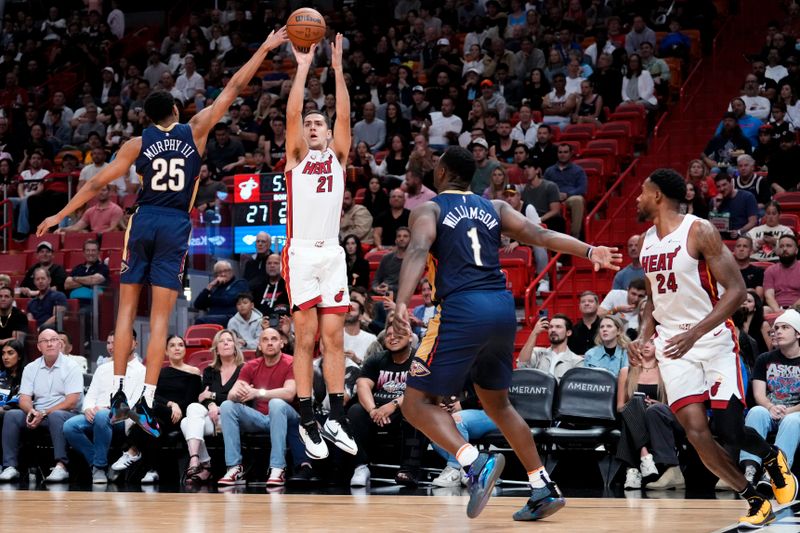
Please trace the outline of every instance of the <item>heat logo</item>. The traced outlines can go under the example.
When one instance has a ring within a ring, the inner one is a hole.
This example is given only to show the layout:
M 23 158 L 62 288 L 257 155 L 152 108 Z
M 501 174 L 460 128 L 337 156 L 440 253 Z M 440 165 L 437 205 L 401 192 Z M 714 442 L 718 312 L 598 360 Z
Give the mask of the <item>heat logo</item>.
M 240 198 L 245 201 L 250 200 L 253 195 L 253 192 L 258 189 L 259 185 L 257 181 L 252 176 L 246 181 L 242 182 L 238 184 Z

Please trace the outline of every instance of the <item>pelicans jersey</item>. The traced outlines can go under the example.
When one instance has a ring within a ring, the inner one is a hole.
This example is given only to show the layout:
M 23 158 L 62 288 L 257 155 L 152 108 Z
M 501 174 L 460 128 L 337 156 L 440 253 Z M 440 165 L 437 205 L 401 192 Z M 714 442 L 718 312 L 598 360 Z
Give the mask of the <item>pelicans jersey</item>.
M 680 225 L 671 233 L 659 238 L 655 227 L 651 227 L 645 235 L 640 254 L 640 260 L 649 281 L 654 308 L 653 317 L 657 323 L 654 343 L 661 373 L 671 408 L 675 411 L 690 403 L 710 401 L 713 408 L 724 408 L 732 396 L 740 400 L 744 398 L 738 358 L 738 343 L 732 322 L 728 320 L 700 338 L 684 356 L 678 359 L 669 359 L 662 356 L 668 345 L 667 340 L 689 330 L 711 313 L 723 292 L 703 258 L 695 258 L 689 252 L 689 237 L 692 226 L 699 219 L 692 215 L 685 215 Z
M 346 313 L 349 309 L 349 299 L 345 255 L 339 243 L 339 233 L 343 195 L 345 187 L 345 173 L 333 150 L 329 148 L 322 151 L 311 149 L 299 164 L 285 173 L 287 192 L 287 243 L 283 251 L 283 273 L 293 310 L 302 310 L 317 307 L 324 313 Z
M 195 146 L 190 125 L 175 123 L 170 127 L 150 126 L 143 131 L 141 150 L 135 162 L 136 170 L 142 180 L 142 187 L 137 198 L 136 209 L 130 219 L 126 234 L 121 270 L 121 283 L 148 284 L 178 290 L 182 287 L 183 268 L 191 231 L 189 212 L 193 205 L 202 158 Z
M 506 288 L 505 278 L 500 269 L 499 256 L 501 221 L 491 201 L 469 192 L 445 191 L 432 200 L 440 208 L 436 238 L 430 250 L 428 262 L 428 274 L 438 307 L 411 365 L 408 386 L 436 395 L 452 395 L 461 393 L 468 378 L 481 387 L 494 390 L 507 389 L 510 385 L 513 362 L 513 346 L 516 330 L 516 318 L 513 298 Z

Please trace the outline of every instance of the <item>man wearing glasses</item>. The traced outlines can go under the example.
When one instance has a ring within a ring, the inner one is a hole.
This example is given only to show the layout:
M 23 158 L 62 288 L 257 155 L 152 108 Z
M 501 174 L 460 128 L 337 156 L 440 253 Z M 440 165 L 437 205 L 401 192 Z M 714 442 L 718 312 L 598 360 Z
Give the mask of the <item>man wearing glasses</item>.
M 79 406 L 83 390 L 83 378 L 81 370 L 76 362 L 62 354 L 62 342 L 56 330 L 46 328 L 39 334 L 37 346 L 41 356 L 30 363 L 24 368 L 21 379 L 19 409 L 8 411 L 4 418 L 2 434 L 3 456 L 3 469 L 0 475 L 0 481 L 5 482 L 19 479 L 18 462 L 18 451 L 22 430 L 34 430 L 39 427 L 47 428 L 50 434 L 56 464 L 45 480 L 51 483 L 67 482 L 69 477 L 66 466 L 68 461 L 66 440 L 63 431 L 64 422 L 74 416 Z

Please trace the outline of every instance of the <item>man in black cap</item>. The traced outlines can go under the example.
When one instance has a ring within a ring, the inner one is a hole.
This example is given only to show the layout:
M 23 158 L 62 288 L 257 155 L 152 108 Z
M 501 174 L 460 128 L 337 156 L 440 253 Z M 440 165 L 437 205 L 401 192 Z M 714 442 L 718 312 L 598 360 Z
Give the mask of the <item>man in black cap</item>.
M 51 287 L 55 287 L 59 292 L 64 292 L 64 285 L 67 275 L 63 266 L 53 263 L 53 245 L 48 241 L 41 241 L 37 247 L 37 256 L 38 262 L 32 266 L 27 272 L 22 282 L 21 296 L 26 297 L 32 297 L 37 296 L 38 292 L 33 280 L 36 268 L 44 268 L 49 271 L 51 280 Z

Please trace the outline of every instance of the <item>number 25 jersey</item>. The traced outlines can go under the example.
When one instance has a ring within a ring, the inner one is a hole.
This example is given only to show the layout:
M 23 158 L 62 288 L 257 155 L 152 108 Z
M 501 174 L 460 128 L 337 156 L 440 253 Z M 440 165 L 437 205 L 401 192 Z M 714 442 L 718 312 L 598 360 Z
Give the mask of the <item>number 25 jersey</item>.
M 696 259 L 690 255 L 688 249 L 688 238 L 692 226 L 698 217 L 686 214 L 678 227 L 671 233 L 659 239 L 655 226 L 648 229 L 645 235 L 640 254 L 641 263 L 650 284 L 654 307 L 653 316 L 660 325 L 671 330 L 685 330 L 695 325 L 702 320 L 710 313 L 724 290 L 717 282 L 703 258 Z
M 433 299 L 441 301 L 454 292 L 482 290 L 506 290 L 506 279 L 500 269 L 499 252 L 501 241 L 501 225 L 497 212 L 490 201 L 472 193 L 459 191 L 444 191 L 432 200 L 440 206 L 440 213 L 437 223 L 437 233 L 428 258 L 428 277 L 433 288 Z M 488 309 L 474 309 L 476 313 L 492 312 Z
M 149 126 L 143 131 L 141 151 L 134 165 L 141 179 L 142 186 L 136 204 L 174 208 L 188 213 L 192 209 L 197 187 L 197 179 L 202 161 L 201 155 L 194 144 L 191 128 L 188 124 L 175 123 L 167 129 L 156 125 Z

